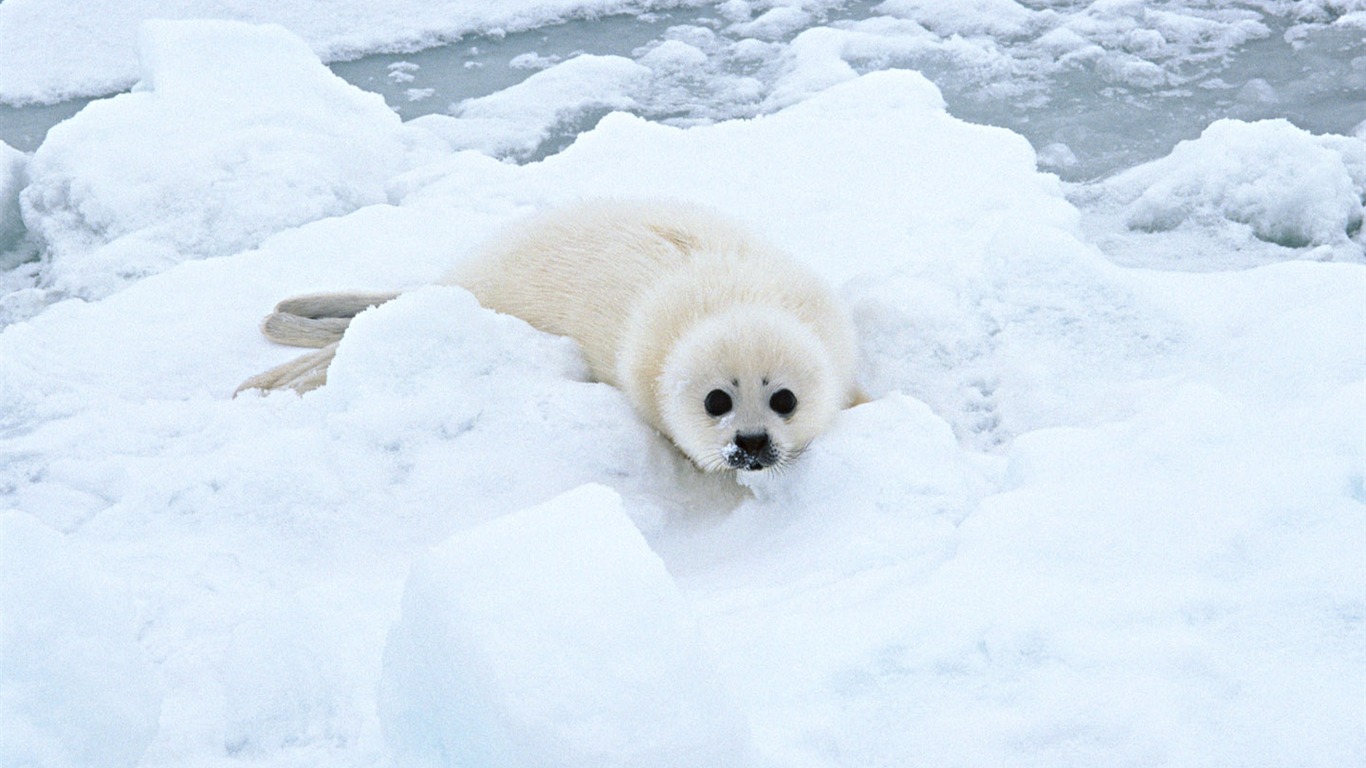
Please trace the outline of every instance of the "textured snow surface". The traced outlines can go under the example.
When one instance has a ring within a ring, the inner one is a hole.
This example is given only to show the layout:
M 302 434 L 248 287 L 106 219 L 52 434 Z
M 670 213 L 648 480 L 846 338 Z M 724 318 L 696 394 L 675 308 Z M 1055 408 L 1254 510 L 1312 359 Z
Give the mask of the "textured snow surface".
M 407 129 L 379 98 L 340 81 L 294 36 L 280 27 L 257 27 L 247 34 L 230 22 L 150 23 L 142 30 L 143 76 L 139 90 L 97 102 L 54 129 L 28 165 L 29 185 L 20 195 L 26 222 L 48 244 L 48 283 L 58 291 L 94 298 L 188 258 L 231 254 L 256 245 L 273 232 L 385 200 L 384 183 L 423 159 L 422 146 L 436 147 L 430 136 Z

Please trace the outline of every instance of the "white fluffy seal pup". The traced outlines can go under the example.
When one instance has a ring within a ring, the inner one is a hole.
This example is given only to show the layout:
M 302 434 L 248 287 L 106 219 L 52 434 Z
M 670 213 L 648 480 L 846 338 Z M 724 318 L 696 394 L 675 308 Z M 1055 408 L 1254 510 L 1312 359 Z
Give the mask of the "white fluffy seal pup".
M 512 226 L 440 281 L 468 289 L 484 307 L 521 318 L 541 331 L 568 336 L 577 342 L 595 379 L 621 388 L 640 415 L 703 470 L 757 471 L 786 466 L 829 424 L 838 411 L 860 400 L 854 380 L 856 357 L 853 325 L 828 288 L 813 273 L 722 217 L 697 206 L 668 202 L 592 201 L 538 214 Z M 272 341 L 319 350 L 245 381 L 240 390 L 291 388 L 303 392 L 325 383 L 326 369 L 352 316 L 397 296 L 393 292 L 301 295 L 281 302 L 261 327 Z

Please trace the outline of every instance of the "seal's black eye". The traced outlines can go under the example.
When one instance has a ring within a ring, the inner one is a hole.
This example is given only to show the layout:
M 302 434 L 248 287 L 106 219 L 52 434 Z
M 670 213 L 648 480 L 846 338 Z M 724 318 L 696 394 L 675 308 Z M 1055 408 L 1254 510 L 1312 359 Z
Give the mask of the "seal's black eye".
M 769 403 L 771 409 L 780 415 L 787 416 L 794 412 L 797 406 L 797 400 L 794 394 L 788 389 L 780 389 L 771 396 Z
M 708 414 L 714 417 L 718 417 L 728 412 L 732 409 L 732 401 L 730 396 L 724 391 L 718 389 L 709 392 L 704 401 L 704 406 Z

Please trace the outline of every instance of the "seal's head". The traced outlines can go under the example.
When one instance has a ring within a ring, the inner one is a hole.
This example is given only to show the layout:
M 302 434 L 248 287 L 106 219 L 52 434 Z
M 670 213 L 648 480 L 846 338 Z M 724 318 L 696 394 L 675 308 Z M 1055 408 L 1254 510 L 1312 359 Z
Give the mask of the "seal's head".
M 668 435 L 701 469 L 755 471 L 784 467 L 804 450 L 809 442 L 829 424 L 846 399 L 821 340 L 807 326 L 788 313 L 768 307 L 742 306 L 705 318 L 683 333 L 667 356 L 656 384 L 661 422 Z

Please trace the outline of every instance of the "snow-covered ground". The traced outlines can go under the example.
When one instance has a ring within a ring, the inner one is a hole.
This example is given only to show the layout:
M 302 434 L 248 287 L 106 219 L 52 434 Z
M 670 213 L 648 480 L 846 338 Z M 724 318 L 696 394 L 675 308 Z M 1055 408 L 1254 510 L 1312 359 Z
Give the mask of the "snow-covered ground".
M 715 52 L 684 34 L 632 57 L 570 57 L 499 93 L 408 122 L 322 65 L 323 57 L 627 7 L 587 2 L 444 3 L 344 3 L 324 13 L 276 2 L 240 21 L 139 21 L 146 16 L 216 14 L 217 4 L 138 3 L 104 17 L 58 0 L 4 0 L 0 42 L 71 13 L 61 35 L 24 35 L 27 55 L 0 44 L 0 92 L 91 96 L 138 81 L 133 91 L 94 101 L 28 154 L 0 145 L 0 707 L 2 766 L 424 765 L 673 766 L 1366 765 L 1366 139 L 1310 132 L 1285 121 L 1218 121 L 1162 159 L 1083 186 L 1038 171 L 1039 155 L 1021 135 L 953 117 L 936 86 L 917 72 L 866 65 L 879 47 L 933 38 L 1026 61 L 1042 33 L 1074 54 L 1105 19 L 1135 18 L 1127 52 L 1175 77 L 1201 61 L 1198 44 L 1165 60 L 1156 41 L 1259 34 L 1255 10 L 1350 29 L 1366 9 L 1351 2 L 1186 3 L 1145 17 L 1140 3 L 1068 4 L 892 2 L 902 30 L 815 24 L 830 4 L 721 4 L 776 69 L 704 77 L 714 89 L 666 90 L 683 72 L 706 72 Z M 595 195 L 680 197 L 721 209 L 810 265 L 838 288 L 858 323 L 867 403 L 845 412 L 788 473 L 745 482 L 698 473 L 609 386 L 590 382 L 574 345 L 483 309 L 458 288 L 424 286 L 497 228 L 537 208 Z M 255 323 L 283 295 L 340 288 L 415 289 L 355 320 L 324 388 L 308 395 L 230 396 L 241 379 L 294 355 L 261 339 Z M 709 119 L 664 121 L 654 106 L 705 94 L 721 99 Z M 528 164 L 556 130 L 592 118 L 571 147 Z M 1116 72 L 1153 73 L 1139 61 L 1115 60 Z

